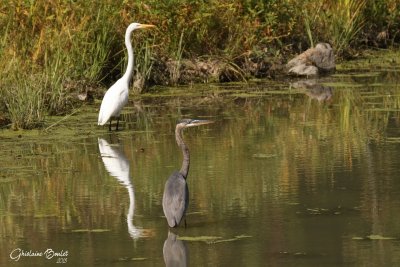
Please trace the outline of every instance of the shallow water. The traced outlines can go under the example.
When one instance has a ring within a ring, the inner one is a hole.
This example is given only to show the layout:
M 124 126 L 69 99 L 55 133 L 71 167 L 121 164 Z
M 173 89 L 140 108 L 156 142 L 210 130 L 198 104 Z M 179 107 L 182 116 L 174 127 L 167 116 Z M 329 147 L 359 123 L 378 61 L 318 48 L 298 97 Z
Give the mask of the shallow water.
M 0 266 L 36 266 L 53 265 L 57 262 L 77 266 L 164 266 L 164 257 L 178 255 L 178 261 L 189 266 L 393 266 L 400 261 L 400 82 L 399 64 L 390 59 L 374 56 L 370 60 L 339 66 L 336 74 L 317 81 L 318 87 L 300 88 L 297 80 L 283 81 L 261 81 L 244 84 L 212 85 L 157 89 L 157 94 L 133 98 L 124 112 L 125 130 L 110 133 L 95 125 L 97 105 L 83 107 L 77 115 L 65 119 L 51 118 L 47 131 L 19 132 L 0 132 Z M 181 156 L 174 139 L 175 122 L 182 117 L 214 119 L 214 124 L 187 129 L 183 137 L 191 150 L 191 165 L 188 181 L 190 196 L 186 229 L 181 227 L 169 234 L 161 205 L 164 183 L 173 171 L 180 168 Z

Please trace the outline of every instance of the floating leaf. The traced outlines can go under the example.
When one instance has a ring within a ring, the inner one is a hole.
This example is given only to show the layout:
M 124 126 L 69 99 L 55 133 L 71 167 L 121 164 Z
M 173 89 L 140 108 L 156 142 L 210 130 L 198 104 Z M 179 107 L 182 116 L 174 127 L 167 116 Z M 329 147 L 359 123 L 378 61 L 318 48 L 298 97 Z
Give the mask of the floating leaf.
M 379 235 L 369 235 L 365 237 L 366 238 L 355 236 L 357 237 L 352 237 L 352 240 L 394 240 L 397 238 L 391 237 L 387 237 Z
M 239 240 L 244 238 L 248 238 L 252 236 L 244 235 L 238 235 L 240 236 L 236 236 L 233 238 L 218 240 L 213 240 L 215 241 L 206 242 L 209 244 L 214 244 L 224 242 L 230 242 Z
M 370 235 L 366 237 L 372 240 L 392 240 L 397 238 L 391 237 L 386 237 L 379 235 Z
M 91 232 L 98 233 L 103 232 L 107 232 L 111 230 L 109 229 L 73 229 L 75 230 L 71 230 L 71 232 L 76 233 Z
M 123 258 L 119 258 L 118 261 L 143 261 L 148 259 L 143 257 L 130 258 L 127 257 Z
M 235 238 L 240 239 L 245 238 L 249 238 L 253 236 L 247 235 L 237 235 L 239 236 L 235 236 Z
M 270 154 L 256 153 L 257 154 L 253 154 L 252 157 L 255 158 L 262 159 L 276 157 L 276 154 Z
M 229 242 L 239 240 L 245 238 L 249 238 L 253 236 L 245 235 L 237 235 L 239 236 L 235 236 L 232 238 L 222 239 L 222 237 L 214 236 L 206 236 L 188 237 L 178 237 L 179 240 L 195 242 L 204 242 L 208 244 L 214 244 L 224 242 Z
M 197 241 L 204 242 L 208 242 L 214 240 L 222 239 L 222 237 L 214 236 L 198 236 L 196 237 L 178 237 L 178 240 L 180 240 L 194 242 L 199 242 Z

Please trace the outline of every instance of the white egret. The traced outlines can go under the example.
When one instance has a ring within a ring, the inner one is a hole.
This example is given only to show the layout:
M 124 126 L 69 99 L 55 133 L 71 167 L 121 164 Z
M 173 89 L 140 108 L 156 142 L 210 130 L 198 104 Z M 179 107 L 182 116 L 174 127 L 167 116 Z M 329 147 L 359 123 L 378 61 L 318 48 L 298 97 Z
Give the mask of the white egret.
M 119 119 L 120 113 L 123 107 L 127 104 L 129 92 L 128 91 L 129 87 L 129 83 L 132 77 L 133 68 L 134 60 L 133 50 L 131 40 L 131 35 L 134 30 L 139 29 L 145 28 L 156 27 L 154 25 L 146 24 L 135 23 L 131 23 L 126 29 L 125 38 L 125 44 L 127 49 L 128 55 L 128 62 L 125 74 L 110 87 L 107 91 L 103 98 L 100 109 L 99 114 L 98 121 L 98 125 L 103 125 L 110 121 L 109 128 L 111 132 L 111 121 L 113 117 L 118 119 L 117 120 L 116 130 L 118 130 Z

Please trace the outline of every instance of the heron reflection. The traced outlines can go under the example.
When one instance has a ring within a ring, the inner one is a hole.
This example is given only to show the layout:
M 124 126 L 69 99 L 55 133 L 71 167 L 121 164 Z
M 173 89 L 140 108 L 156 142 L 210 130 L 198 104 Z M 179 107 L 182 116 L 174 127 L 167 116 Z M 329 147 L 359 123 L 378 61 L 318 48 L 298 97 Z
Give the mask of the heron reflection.
M 180 171 L 175 171 L 168 179 L 165 185 L 162 204 L 164 213 L 170 227 L 177 227 L 185 215 L 189 201 L 189 194 L 186 180 L 189 172 L 190 159 L 189 150 L 183 140 L 182 133 L 185 128 L 192 127 L 212 123 L 214 121 L 204 120 L 183 119 L 177 123 L 175 131 L 175 136 L 177 144 L 182 149 L 183 159 L 182 166 Z M 185 221 L 185 228 L 186 226 L 186 219 Z
M 133 225 L 133 221 L 135 205 L 135 199 L 134 188 L 130 176 L 130 165 L 120 146 L 115 144 L 110 144 L 104 139 L 98 137 L 98 142 L 100 154 L 105 167 L 109 174 L 117 179 L 121 184 L 125 186 L 128 191 L 129 197 L 129 207 L 127 217 L 127 224 L 129 233 L 131 237 L 135 239 L 140 237 L 142 233 L 141 229 L 139 229 Z
M 179 240 L 177 235 L 176 235 L 170 231 L 169 230 L 168 236 L 164 243 L 163 250 L 163 254 L 164 260 L 166 267 L 181 267 L 188 266 L 188 262 L 189 254 L 188 249 L 185 242 L 181 240 Z

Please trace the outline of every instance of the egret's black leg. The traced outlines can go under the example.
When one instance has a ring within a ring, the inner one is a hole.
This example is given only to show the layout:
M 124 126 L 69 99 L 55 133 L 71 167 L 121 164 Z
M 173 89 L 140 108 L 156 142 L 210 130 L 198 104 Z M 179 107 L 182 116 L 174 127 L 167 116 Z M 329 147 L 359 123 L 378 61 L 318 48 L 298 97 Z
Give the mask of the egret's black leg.
M 186 217 L 185 215 L 184 222 L 185 228 L 186 230 L 187 225 L 186 221 Z
M 119 117 L 120 119 L 119 115 L 117 118 L 116 131 L 118 131 L 119 121 Z
M 111 123 L 112 119 L 110 117 L 109 127 L 109 131 L 111 131 Z

